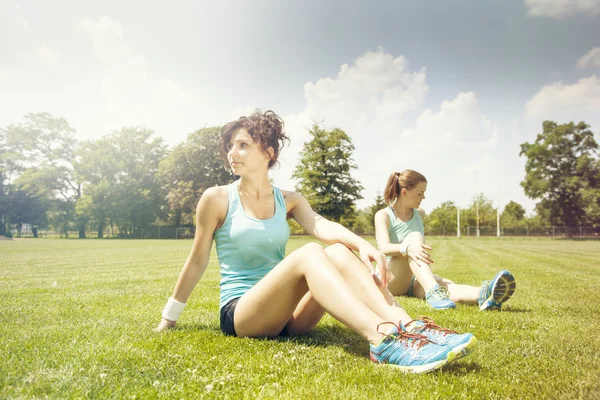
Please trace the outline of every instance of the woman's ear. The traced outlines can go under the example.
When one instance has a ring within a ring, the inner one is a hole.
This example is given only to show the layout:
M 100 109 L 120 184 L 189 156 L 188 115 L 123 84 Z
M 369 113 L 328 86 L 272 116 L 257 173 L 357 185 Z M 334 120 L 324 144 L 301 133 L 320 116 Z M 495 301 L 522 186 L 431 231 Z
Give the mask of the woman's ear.
M 267 152 L 268 158 L 270 160 L 272 160 L 274 157 L 274 149 L 271 147 L 269 147 L 266 152 Z

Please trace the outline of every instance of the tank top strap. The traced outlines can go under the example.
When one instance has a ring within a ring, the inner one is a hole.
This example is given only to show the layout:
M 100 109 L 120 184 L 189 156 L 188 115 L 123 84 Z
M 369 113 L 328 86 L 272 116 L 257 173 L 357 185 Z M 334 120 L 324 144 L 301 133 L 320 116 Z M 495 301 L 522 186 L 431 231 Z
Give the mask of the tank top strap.
M 396 218 L 395 214 L 392 209 L 391 206 L 386 207 L 386 209 L 387 212 L 390 220 L 390 227 L 394 226 L 396 222 Z
M 230 184 L 228 190 L 229 188 L 228 201 L 229 201 L 228 208 L 227 217 L 229 217 L 235 213 L 238 207 L 239 202 L 238 183 L 238 179 Z
M 287 210 L 284 197 L 279 187 L 273 185 L 275 198 L 276 208 L 276 214 L 279 210 L 280 211 L 287 215 Z

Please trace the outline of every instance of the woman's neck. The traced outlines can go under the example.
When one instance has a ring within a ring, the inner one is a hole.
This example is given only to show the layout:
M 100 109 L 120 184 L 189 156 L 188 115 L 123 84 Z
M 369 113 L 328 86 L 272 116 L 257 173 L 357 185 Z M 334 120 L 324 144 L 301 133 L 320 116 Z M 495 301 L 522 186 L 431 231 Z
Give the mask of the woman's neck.
M 412 207 L 410 207 L 403 202 L 399 197 L 392 206 L 392 208 L 397 217 L 403 218 L 407 218 L 411 216 L 412 216 L 413 211 Z
M 246 195 L 254 197 L 259 199 L 264 196 L 272 194 L 272 187 L 267 175 L 263 176 L 244 176 L 240 177 L 238 185 L 238 191 Z

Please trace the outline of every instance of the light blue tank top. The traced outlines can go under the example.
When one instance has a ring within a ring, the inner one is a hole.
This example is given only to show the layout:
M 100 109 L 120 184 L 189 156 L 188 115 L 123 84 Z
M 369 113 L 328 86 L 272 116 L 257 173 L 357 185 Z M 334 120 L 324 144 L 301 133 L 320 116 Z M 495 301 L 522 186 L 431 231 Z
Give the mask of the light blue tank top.
M 420 232 L 424 237 L 424 226 L 420 215 L 417 209 L 413 209 L 413 217 L 407 223 L 397 219 L 390 205 L 386 209 L 390 220 L 389 233 L 390 243 L 400 243 L 404 240 L 406 236 L 412 232 Z
M 286 245 L 290 235 L 290 230 L 287 221 L 287 211 L 283 196 L 279 188 L 273 187 L 275 202 L 275 212 L 272 218 L 264 220 L 258 220 L 247 216 L 240 202 L 238 188 L 239 180 L 229 184 L 229 204 L 227 214 L 223 225 L 215 231 L 214 236 L 220 267 L 221 278 L 220 285 L 220 309 L 230 301 L 243 295 L 284 259 Z

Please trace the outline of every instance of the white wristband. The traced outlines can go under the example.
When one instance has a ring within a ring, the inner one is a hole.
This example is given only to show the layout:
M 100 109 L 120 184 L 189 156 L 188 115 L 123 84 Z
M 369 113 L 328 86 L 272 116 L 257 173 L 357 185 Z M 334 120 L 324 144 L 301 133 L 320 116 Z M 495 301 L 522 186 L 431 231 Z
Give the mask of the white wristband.
M 186 304 L 178 301 L 171 297 L 170 297 L 162 313 L 162 318 L 171 321 L 177 321 L 184 309 Z

